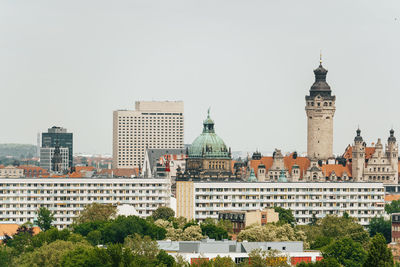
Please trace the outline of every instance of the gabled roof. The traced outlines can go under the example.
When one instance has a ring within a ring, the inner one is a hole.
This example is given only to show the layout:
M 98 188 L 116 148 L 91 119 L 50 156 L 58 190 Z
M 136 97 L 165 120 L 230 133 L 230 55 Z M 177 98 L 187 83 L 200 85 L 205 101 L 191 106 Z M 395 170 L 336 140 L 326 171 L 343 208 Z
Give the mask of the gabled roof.
M 310 165 L 310 160 L 306 157 L 297 157 L 295 160 L 293 157 L 293 153 L 287 156 L 284 156 L 284 163 L 286 170 L 287 168 L 290 174 L 293 166 L 296 165 L 300 168 L 300 178 L 303 178 L 303 173 L 307 170 Z M 265 165 L 265 168 L 267 172 L 271 167 L 273 163 L 273 159 L 272 155 L 267 157 L 263 157 L 259 160 L 251 160 L 250 163 L 250 168 L 253 168 L 257 176 L 258 170 L 258 166 L 261 164 Z
M 348 145 L 343 155 L 341 156 L 347 159 L 352 159 L 352 146 L 350 145 Z M 371 157 L 375 151 L 375 147 L 365 147 L 365 159 L 367 159 L 371 158 Z
M 352 177 L 352 171 L 351 164 L 346 164 L 346 166 L 344 166 L 341 164 L 326 164 L 321 167 L 323 174 L 327 177 L 331 176 L 332 172 L 334 172 L 337 177 L 342 177 L 345 172 L 347 173 L 347 176 Z

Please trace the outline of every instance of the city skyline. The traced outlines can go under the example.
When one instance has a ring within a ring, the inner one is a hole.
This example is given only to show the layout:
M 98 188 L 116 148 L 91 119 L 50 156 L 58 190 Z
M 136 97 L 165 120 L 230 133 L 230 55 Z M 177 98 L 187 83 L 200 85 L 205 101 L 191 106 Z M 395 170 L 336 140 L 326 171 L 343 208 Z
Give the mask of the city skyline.
M 390 0 L 385 5 L 338 1 L 327 6 L 320 6 L 316 0 L 302 4 L 294 2 L 289 10 L 283 3 L 254 2 L 252 6 L 237 2 L 205 3 L 201 5 L 171 1 L 167 4 L 163 3 L 119 2 L 110 9 L 106 2 L 98 1 L 95 6 L 90 6 L 90 1 L 79 7 L 74 3 L 54 4 L 44 1 L 47 5 L 34 5 L 28 2 L 1 4 L 0 13 L 6 27 L 1 28 L 0 73 L 4 102 L 0 107 L 0 113 L 6 114 L 4 123 L 14 127 L 4 127 L 0 136 L 0 143 L 36 143 L 36 134 L 54 125 L 64 127 L 74 134 L 74 150 L 79 153 L 112 153 L 112 110 L 133 109 L 135 100 L 182 100 L 185 104 L 185 143 L 190 144 L 201 131 L 201 125 L 209 106 L 218 133 L 233 151 L 273 151 L 275 147 L 285 152 L 294 151 L 305 152 L 307 144 L 307 128 L 304 98 L 314 81 L 313 70 L 318 67 L 319 53 L 322 48 L 324 67 L 328 69 L 328 82 L 337 98 L 334 124 L 333 153 L 342 154 L 347 145 L 352 143 L 358 125 L 367 144 L 388 138 L 390 128 L 394 128 L 396 136 L 400 129 L 400 123 L 395 119 L 400 110 L 396 103 L 398 97 L 397 64 L 400 54 L 397 48 L 400 44 L 399 3 Z M 96 11 L 86 15 L 84 9 L 94 7 Z

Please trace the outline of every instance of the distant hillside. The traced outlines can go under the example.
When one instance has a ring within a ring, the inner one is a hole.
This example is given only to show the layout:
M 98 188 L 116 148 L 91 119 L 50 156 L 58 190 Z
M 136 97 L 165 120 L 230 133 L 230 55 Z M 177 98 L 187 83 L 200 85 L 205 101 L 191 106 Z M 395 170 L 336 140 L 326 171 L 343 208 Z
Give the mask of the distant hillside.
M 0 158 L 3 157 L 10 157 L 10 156 L 18 159 L 35 157 L 36 153 L 36 146 L 28 144 L 0 144 Z

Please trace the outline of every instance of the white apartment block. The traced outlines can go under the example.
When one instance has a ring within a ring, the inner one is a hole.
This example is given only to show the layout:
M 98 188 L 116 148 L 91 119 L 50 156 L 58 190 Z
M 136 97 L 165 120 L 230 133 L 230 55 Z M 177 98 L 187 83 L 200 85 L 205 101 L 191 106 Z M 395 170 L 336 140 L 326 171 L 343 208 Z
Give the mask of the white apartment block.
M 146 148 L 181 149 L 184 147 L 184 106 L 183 101 L 139 101 L 135 103 L 135 110 L 118 110 L 113 112 L 113 168 L 137 168 L 143 165 L 144 157 Z
M 177 203 L 177 216 L 183 216 L 189 219 L 195 219 L 201 221 L 207 218 L 218 218 L 219 211 L 246 211 L 262 209 L 278 206 L 287 209 L 291 209 L 298 224 L 306 224 L 310 223 L 314 213 L 317 218 L 321 218 L 327 215 L 336 215 L 341 216 L 346 212 L 352 217 L 356 217 L 361 225 L 368 225 L 371 218 L 382 215 L 384 211 L 384 188 L 382 183 L 332 182 L 289 182 L 285 183 L 269 182 L 207 182 L 177 181 L 176 193 Z
M 55 148 L 53 147 L 41 147 L 40 150 L 40 167 L 49 171 L 53 171 L 53 165 L 52 161 L 54 154 Z M 67 170 L 69 165 L 69 149 L 66 147 L 60 147 L 60 153 L 62 158 L 61 169 L 63 170 Z
M 170 183 L 168 179 L 144 179 L 122 178 L 111 179 L 105 178 L 23 178 L 17 179 L 5 178 L 0 180 L 0 221 L 13 223 L 22 224 L 28 221 L 33 222 L 37 219 L 37 210 L 41 207 L 45 207 L 52 211 L 55 218 L 54 225 L 60 229 L 67 227 L 85 206 L 93 202 L 117 205 L 127 204 L 133 206 L 139 215 L 139 216 L 144 217 L 150 216 L 159 206 L 170 206 Z

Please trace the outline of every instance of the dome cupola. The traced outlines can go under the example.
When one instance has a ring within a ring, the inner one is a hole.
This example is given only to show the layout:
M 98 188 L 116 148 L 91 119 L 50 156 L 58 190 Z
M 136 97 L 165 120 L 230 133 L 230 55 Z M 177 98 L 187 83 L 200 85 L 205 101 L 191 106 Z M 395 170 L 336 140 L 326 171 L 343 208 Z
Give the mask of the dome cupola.
M 310 93 L 311 95 L 319 93 L 322 94 L 326 94 L 330 95 L 331 93 L 331 89 L 327 82 L 326 83 L 326 78 L 328 70 L 325 69 L 322 65 L 322 63 L 321 62 L 318 68 L 314 70 L 315 80 L 314 84 L 311 86 Z
M 227 147 L 224 142 L 215 132 L 214 125 L 214 121 L 210 117 L 210 110 L 208 110 L 208 114 L 207 118 L 203 121 L 203 131 L 201 135 L 197 137 L 191 145 L 188 150 L 188 158 L 219 158 L 230 159 L 230 151 L 228 151 Z

